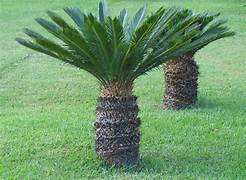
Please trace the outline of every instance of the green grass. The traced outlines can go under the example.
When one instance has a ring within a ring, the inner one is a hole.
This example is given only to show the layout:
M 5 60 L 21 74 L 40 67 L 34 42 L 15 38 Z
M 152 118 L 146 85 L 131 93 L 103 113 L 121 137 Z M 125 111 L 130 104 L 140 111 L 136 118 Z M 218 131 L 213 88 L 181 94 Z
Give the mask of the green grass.
M 99 94 L 97 81 L 87 73 L 59 62 L 49 57 L 36 53 L 18 45 L 13 39 L 18 36 L 23 36 L 20 30 L 24 27 L 31 27 L 38 28 L 33 18 L 43 16 L 48 9 L 60 11 L 61 7 L 74 6 L 86 7 L 88 11 L 96 11 L 97 1 L 91 0 L 45 0 L 41 1 L 31 0 L 1 0 L 0 5 L 0 143 L 0 179 L 82 179 L 86 178 L 109 179 L 228 179 L 244 179 L 246 175 L 246 77 L 246 4 L 244 0 L 238 1 L 233 0 L 181 1 L 166 0 L 160 1 L 149 1 L 148 3 L 152 10 L 156 9 L 161 5 L 173 5 L 189 7 L 199 11 L 205 10 L 216 11 L 221 11 L 223 16 L 228 17 L 230 25 L 237 35 L 212 44 L 205 48 L 195 56 L 200 67 L 199 101 L 196 107 L 188 110 L 180 111 L 165 111 L 161 109 L 163 90 L 163 71 L 156 71 L 137 80 L 135 86 L 135 94 L 139 97 L 138 101 L 141 109 L 140 116 L 142 121 L 141 130 L 141 160 L 139 165 L 126 169 L 116 169 L 105 166 L 97 157 L 94 151 L 94 136 L 93 123 L 95 119 L 95 113 L 96 101 Z M 134 0 L 125 1 L 111 0 L 110 3 L 113 15 L 123 7 L 128 7 L 132 12 L 147 1 Z

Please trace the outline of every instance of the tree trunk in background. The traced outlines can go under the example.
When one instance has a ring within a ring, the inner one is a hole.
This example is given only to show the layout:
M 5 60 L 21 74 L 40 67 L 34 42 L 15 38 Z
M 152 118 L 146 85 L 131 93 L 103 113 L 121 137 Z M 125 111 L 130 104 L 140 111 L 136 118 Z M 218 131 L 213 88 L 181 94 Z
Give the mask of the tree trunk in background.
M 199 74 L 198 67 L 194 59 L 194 55 L 192 54 L 187 54 L 185 55 L 180 57 L 176 59 L 170 61 L 164 66 L 165 78 L 165 89 L 164 104 L 164 108 L 171 109 L 180 109 L 187 108 L 192 106 L 197 102 L 198 76 Z
M 96 116 L 97 118 L 95 123 L 96 133 L 96 151 L 98 155 L 110 165 L 120 166 L 131 165 L 135 163 L 139 160 L 139 151 L 140 133 L 139 129 L 140 125 L 140 120 L 138 117 L 138 112 L 137 97 L 132 95 L 132 86 L 130 83 L 129 87 L 120 85 L 113 85 L 107 88 L 103 87 L 101 96 L 98 100 L 98 103 Z

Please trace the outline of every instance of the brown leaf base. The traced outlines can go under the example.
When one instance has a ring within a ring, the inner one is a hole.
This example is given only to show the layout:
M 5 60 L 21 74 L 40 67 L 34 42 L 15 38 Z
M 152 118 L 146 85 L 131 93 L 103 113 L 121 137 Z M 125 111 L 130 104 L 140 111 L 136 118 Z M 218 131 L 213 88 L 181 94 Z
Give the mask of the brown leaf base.
M 95 123 L 96 133 L 96 151 L 98 155 L 110 165 L 121 166 L 125 166 L 135 164 L 139 159 L 139 153 L 140 131 L 139 133 L 140 120 L 137 116 L 139 111 L 136 100 L 137 98 L 134 96 L 129 96 L 127 97 L 101 97 L 98 99 L 97 114 L 97 119 Z
M 166 64 L 164 71 L 165 71 L 165 89 L 164 104 L 164 108 L 169 109 L 179 109 L 188 108 L 194 105 L 197 101 L 198 76 L 199 74 L 198 67 L 194 59 L 193 55 L 186 55 L 184 56 L 183 56 L 178 59 L 171 60 L 170 62 Z

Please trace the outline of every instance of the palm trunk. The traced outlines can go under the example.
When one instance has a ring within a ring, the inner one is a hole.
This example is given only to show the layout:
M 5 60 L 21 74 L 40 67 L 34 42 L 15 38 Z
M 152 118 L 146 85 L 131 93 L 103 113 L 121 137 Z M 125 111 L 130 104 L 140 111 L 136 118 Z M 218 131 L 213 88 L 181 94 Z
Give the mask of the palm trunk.
M 181 109 L 190 107 L 194 105 L 197 101 L 198 76 L 199 74 L 198 67 L 194 59 L 194 54 L 187 54 L 185 55 L 180 57 L 169 62 L 164 66 L 165 76 L 165 89 L 164 104 L 164 108 L 171 109 Z
M 127 165 L 131 165 L 137 162 L 139 158 L 139 153 L 140 131 L 139 133 L 140 120 L 137 116 L 139 111 L 138 106 L 136 101 L 137 97 L 132 95 L 132 84 L 129 85 L 122 87 L 122 85 L 114 85 L 110 87 L 103 87 L 101 96 L 98 100 L 97 112 L 96 114 L 97 118 L 95 123 L 96 133 L 96 151 L 98 155 L 110 165 L 122 166 Z

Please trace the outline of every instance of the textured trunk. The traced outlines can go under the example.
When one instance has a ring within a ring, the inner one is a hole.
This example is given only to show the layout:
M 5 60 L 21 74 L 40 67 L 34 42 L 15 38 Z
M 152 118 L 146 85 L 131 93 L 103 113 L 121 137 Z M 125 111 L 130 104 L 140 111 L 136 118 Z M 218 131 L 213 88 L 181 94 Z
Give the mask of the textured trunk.
M 185 55 L 180 57 L 169 62 L 164 66 L 165 76 L 165 89 L 164 104 L 164 108 L 171 109 L 179 109 L 186 108 L 190 107 L 195 104 L 197 100 L 198 76 L 199 74 L 198 67 L 194 59 L 194 55 L 192 54 L 187 54 Z
M 132 95 L 132 84 L 128 85 L 121 85 L 115 84 L 108 87 L 103 87 L 101 96 L 98 100 L 97 112 L 96 114 L 97 118 L 95 123 L 96 133 L 96 151 L 98 155 L 110 165 L 121 166 L 127 165 L 131 165 L 137 162 L 139 158 L 139 153 L 140 131 L 139 133 L 140 120 L 137 116 L 139 111 L 135 96 Z

